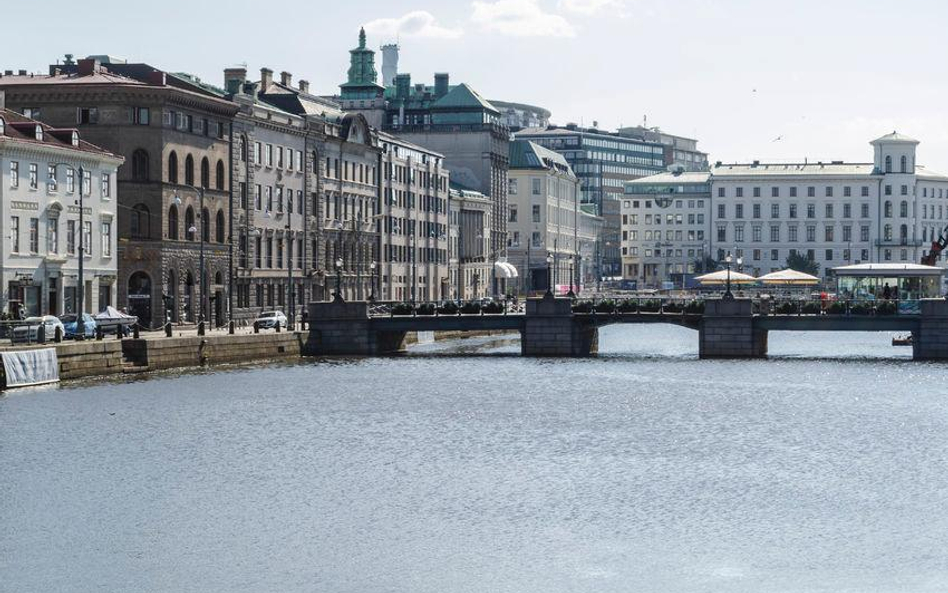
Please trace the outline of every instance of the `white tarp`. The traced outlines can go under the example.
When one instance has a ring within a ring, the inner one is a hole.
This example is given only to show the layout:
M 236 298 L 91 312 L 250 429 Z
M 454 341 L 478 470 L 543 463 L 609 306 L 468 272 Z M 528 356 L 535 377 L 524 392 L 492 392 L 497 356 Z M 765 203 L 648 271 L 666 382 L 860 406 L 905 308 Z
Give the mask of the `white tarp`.
M 1 352 L 5 374 L 5 388 L 30 386 L 59 381 L 59 372 L 57 352 L 55 348 L 9 351 Z

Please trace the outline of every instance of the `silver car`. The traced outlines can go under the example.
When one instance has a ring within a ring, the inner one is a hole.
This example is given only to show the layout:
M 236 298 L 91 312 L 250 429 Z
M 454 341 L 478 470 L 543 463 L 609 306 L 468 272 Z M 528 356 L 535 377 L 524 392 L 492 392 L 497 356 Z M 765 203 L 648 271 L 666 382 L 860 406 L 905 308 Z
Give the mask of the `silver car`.
M 61 335 L 65 335 L 65 330 L 61 320 L 54 316 L 48 315 L 40 317 L 29 317 L 13 329 L 12 340 L 13 344 L 24 343 L 34 343 L 38 342 L 39 329 L 41 325 L 44 326 L 46 341 L 53 341 L 56 335 L 57 327 Z
M 288 324 L 287 319 L 284 313 L 280 311 L 263 311 L 258 317 L 255 322 L 260 329 L 275 329 L 278 327 L 286 328 Z

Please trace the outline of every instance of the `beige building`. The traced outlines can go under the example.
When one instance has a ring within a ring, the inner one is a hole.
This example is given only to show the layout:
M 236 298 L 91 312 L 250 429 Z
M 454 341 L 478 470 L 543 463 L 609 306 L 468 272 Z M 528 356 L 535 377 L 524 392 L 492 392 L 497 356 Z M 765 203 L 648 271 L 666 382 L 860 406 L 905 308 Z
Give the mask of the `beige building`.
M 467 300 L 484 298 L 491 296 L 493 271 L 496 264 L 489 258 L 490 246 L 491 218 L 493 209 L 491 200 L 483 194 L 454 184 L 450 187 L 449 208 L 450 221 L 449 228 L 449 260 L 451 292 L 451 298 L 455 300 Z

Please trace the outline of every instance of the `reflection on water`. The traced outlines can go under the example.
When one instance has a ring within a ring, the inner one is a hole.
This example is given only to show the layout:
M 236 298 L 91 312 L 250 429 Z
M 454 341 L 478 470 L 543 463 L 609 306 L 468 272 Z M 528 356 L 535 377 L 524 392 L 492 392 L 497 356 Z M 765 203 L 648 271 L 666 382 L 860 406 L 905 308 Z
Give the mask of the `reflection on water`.
M 100 382 L 14 394 L 0 399 L 0 591 L 244 591 L 423 592 L 678 591 L 688 592 L 947 591 L 948 487 L 948 366 L 901 361 L 911 350 L 892 348 L 889 334 L 770 334 L 770 361 L 699 361 L 696 334 L 683 328 L 618 326 L 602 330 L 600 358 L 584 360 L 520 359 L 518 341 L 426 344 L 399 358 L 321 361 L 163 375 L 127 384 Z M 486 356 L 452 356 L 465 348 Z

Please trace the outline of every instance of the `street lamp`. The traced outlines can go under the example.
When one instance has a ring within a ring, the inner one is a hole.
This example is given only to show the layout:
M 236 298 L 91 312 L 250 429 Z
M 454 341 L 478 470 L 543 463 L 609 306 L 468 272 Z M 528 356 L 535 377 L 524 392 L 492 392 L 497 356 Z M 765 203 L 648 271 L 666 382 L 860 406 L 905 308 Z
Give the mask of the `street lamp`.
M 84 239 L 84 200 L 83 191 L 85 175 L 84 167 L 80 166 L 76 168 L 66 163 L 51 163 L 54 170 L 61 165 L 78 172 L 79 176 L 78 196 L 79 214 L 78 273 L 77 308 L 77 339 L 84 339 L 85 335 L 84 310 L 84 254 L 85 250 Z
M 370 263 L 371 283 L 371 290 L 369 298 L 369 302 L 374 302 L 376 298 L 375 296 L 376 280 L 376 275 L 377 265 L 374 261 Z
M 567 296 L 572 299 L 576 296 L 574 289 L 574 282 L 575 278 L 574 273 L 574 267 L 575 259 L 574 255 L 570 255 L 570 288 Z
M 554 256 L 549 252 L 546 259 L 547 267 L 547 288 L 546 295 L 553 298 L 552 287 L 552 267 L 554 260 Z
M 343 261 L 341 257 L 339 257 L 335 260 L 336 278 L 336 289 L 335 300 L 342 300 L 341 289 L 342 275 Z
M 416 299 L 416 245 L 414 228 L 412 228 L 410 238 L 411 273 L 411 304 L 414 306 Z
M 200 284 L 200 297 L 199 312 L 198 335 L 204 335 L 205 307 L 207 289 L 205 273 L 205 242 L 204 237 L 208 226 L 208 222 L 205 218 L 205 193 L 203 187 L 196 187 L 191 185 L 183 184 L 184 187 L 197 191 L 199 195 L 199 215 L 201 222 L 199 264 Z M 193 234 L 197 232 L 197 227 L 193 225 L 188 229 L 188 233 Z M 181 204 L 181 199 L 175 192 L 174 199 L 176 204 Z
M 726 282 L 726 290 L 722 300 L 731 301 L 735 299 L 731 291 L 731 278 L 730 274 L 732 259 L 730 252 L 729 251 L 725 258 L 726 267 L 727 271 Z

